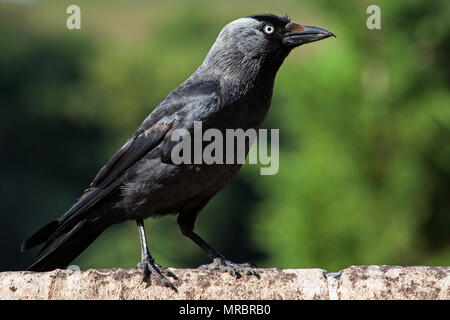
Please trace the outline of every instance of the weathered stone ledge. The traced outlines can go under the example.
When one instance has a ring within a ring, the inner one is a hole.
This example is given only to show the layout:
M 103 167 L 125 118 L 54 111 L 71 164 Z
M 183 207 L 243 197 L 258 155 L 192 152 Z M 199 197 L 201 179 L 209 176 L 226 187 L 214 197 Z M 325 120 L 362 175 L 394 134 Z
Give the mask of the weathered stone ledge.
M 141 283 L 140 273 L 134 269 L 113 269 L 99 270 L 91 269 L 83 271 L 57 270 L 49 272 L 37 273 L 20 271 L 0 273 L 0 299 L 149 299 L 296 299 L 340 299 L 344 300 L 363 299 L 450 299 L 450 267 L 437 267 L 415 266 L 408 267 L 392 266 L 353 266 L 336 273 L 330 273 L 322 269 L 256 269 L 260 276 L 260 280 L 253 276 L 244 276 L 237 279 L 226 273 L 206 271 L 195 269 L 170 269 L 180 278 L 174 282 L 179 292 L 163 286 L 153 278 L 153 285 L 146 288 L 145 283 Z

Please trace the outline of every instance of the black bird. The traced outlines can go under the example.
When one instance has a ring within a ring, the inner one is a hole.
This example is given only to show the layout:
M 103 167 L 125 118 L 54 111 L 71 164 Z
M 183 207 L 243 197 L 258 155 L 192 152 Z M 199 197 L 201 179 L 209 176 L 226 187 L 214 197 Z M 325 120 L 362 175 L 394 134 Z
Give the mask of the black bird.
M 182 234 L 190 238 L 206 252 L 213 261 L 209 267 L 239 275 L 240 271 L 246 274 L 255 274 L 249 264 L 236 264 L 226 259 L 193 231 L 197 215 L 213 196 L 223 188 L 239 171 L 241 164 L 177 165 L 171 161 L 171 152 L 175 144 L 170 135 L 178 128 L 193 132 L 194 121 L 202 121 L 203 130 L 210 128 L 227 129 L 259 129 L 270 106 L 275 76 L 279 68 L 292 49 L 301 45 L 334 36 L 331 32 L 320 28 L 292 23 L 289 18 L 268 14 L 249 16 L 233 21 L 224 27 L 200 67 L 183 83 L 170 93 L 144 121 L 136 131 L 100 170 L 89 187 L 75 204 L 63 215 L 44 226 L 23 242 L 21 249 L 25 251 L 40 244 L 44 244 L 38 255 L 42 254 L 57 238 L 64 235 L 60 242 L 27 269 L 34 271 L 46 271 L 65 267 L 83 251 L 110 225 L 128 220 L 137 220 L 143 259 L 138 265 L 143 271 L 143 280 L 150 283 L 150 274 L 154 273 L 164 284 L 175 289 L 164 275 L 176 278 L 169 270 L 157 264 L 148 250 L 143 223 L 143 219 L 169 214 L 178 214 L 178 223 Z

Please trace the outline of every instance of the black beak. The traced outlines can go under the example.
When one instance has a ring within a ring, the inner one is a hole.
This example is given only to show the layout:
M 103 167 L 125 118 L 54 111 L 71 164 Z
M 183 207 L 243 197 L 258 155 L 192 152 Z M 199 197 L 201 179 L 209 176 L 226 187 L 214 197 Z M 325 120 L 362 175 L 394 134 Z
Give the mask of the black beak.
M 337 37 L 333 33 L 324 29 L 316 27 L 299 25 L 294 23 L 289 23 L 286 27 L 286 33 L 285 33 L 282 41 L 285 45 L 289 46 L 293 46 L 295 47 L 304 44 L 312 42 L 321 40 L 332 36 Z

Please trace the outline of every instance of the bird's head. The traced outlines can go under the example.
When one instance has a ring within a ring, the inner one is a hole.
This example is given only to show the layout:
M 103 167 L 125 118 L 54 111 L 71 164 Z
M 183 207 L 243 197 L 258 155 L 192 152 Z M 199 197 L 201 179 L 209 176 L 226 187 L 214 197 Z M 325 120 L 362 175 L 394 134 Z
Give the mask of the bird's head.
M 270 14 L 260 14 L 249 16 L 232 21 L 222 29 L 205 62 L 210 65 L 214 65 L 219 64 L 221 69 L 245 68 L 244 63 L 256 60 L 263 60 L 272 62 L 276 65 L 278 60 L 280 65 L 284 59 L 292 49 L 301 45 L 327 38 L 335 35 L 329 31 L 317 27 L 302 25 L 291 22 L 288 17 L 282 17 Z
M 302 25 L 291 22 L 290 18 L 286 16 L 282 17 L 270 14 L 261 14 L 257 15 L 252 15 L 232 22 L 226 27 L 231 27 L 235 36 L 235 40 L 251 46 L 255 49 L 264 51 L 283 50 L 290 50 L 301 45 L 327 38 L 335 35 L 331 32 L 321 28 L 310 26 Z M 240 26 L 235 29 L 234 26 Z

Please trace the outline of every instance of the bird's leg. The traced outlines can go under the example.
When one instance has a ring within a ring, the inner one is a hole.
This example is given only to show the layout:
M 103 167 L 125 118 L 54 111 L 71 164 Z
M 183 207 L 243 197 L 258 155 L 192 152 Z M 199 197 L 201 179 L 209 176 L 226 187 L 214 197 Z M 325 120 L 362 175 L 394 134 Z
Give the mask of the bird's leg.
M 230 273 L 230 274 L 239 278 L 241 275 L 241 273 L 249 275 L 253 275 L 259 278 L 259 276 L 254 270 L 255 265 L 251 263 L 235 263 L 227 259 L 219 252 L 210 245 L 205 241 L 197 234 L 193 230 L 193 226 L 195 217 L 180 214 L 178 218 L 178 223 L 180 227 L 182 234 L 186 236 L 192 240 L 201 248 L 202 248 L 213 261 L 211 264 L 202 265 L 198 268 L 204 269 L 215 270 L 219 270 Z
M 187 236 L 191 239 L 203 249 L 213 261 L 212 263 L 199 266 L 201 269 L 218 270 L 230 273 L 230 274 L 239 278 L 241 277 L 241 273 L 248 275 L 253 275 L 259 278 L 259 276 L 254 270 L 255 265 L 251 263 L 235 263 L 227 259 L 219 252 L 211 246 L 205 241 L 197 234 L 195 232 L 191 231 Z
M 144 224 L 142 220 L 136 220 L 138 228 L 140 240 L 141 248 L 141 262 L 137 264 L 138 269 L 142 269 L 142 281 L 147 283 L 147 288 L 151 283 L 151 279 L 150 277 L 152 273 L 165 285 L 171 288 L 177 292 L 177 290 L 175 286 L 162 275 L 164 274 L 177 280 L 178 279 L 170 270 L 166 268 L 161 266 L 155 262 L 149 251 L 147 244 L 145 233 Z

